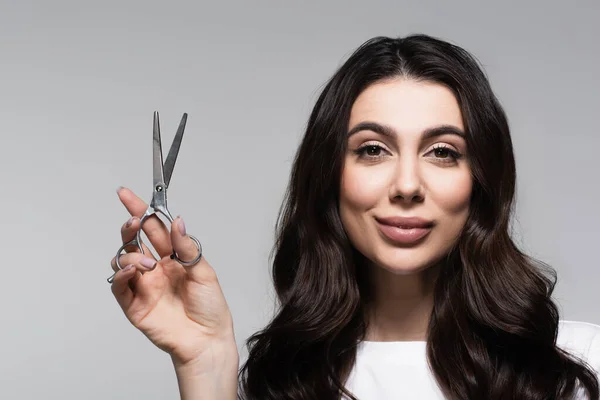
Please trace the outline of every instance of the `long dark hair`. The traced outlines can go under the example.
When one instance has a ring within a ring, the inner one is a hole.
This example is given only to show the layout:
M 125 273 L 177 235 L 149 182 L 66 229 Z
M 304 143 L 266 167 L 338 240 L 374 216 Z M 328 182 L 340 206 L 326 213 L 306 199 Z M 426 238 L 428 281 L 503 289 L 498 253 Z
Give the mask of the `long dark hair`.
M 340 180 L 347 143 L 347 130 L 351 107 L 358 96 L 366 87 L 381 80 L 402 77 L 439 83 L 452 90 L 461 108 L 473 181 L 470 213 L 461 235 L 440 269 L 434 292 L 434 305 L 428 329 L 427 357 L 436 380 L 447 399 L 563 399 L 572 397 L 580 383 L 594 400 L 599 398 L 599 384 L 593 371 L 585 362 L 556 347 L 560 313 L 551 298 L 556 282 L 556 272 L 548 266 L 522 253 L 510 238 L 510 221 L 513 210 L 516 177 L 515 162 L 507 119 L 484 73 L 473 56 L 460 47 L 427 35 L 413 35 L 403 38 L 376 37 L 367 41 L 355 51 L 326 84 L 311 113 L 302 142 L 296 154 L 287 191 L 277 221 L 272 274 L 278 302 L 278 310 L 269 324 L 246 341 L 250 354 L 239 373 L 241 398 L 255 400 L 339 399 L 342 392 L 351 397 L 343 387 L 355 361 L 358 342 L 366 336 L 365 310 L 371 296 L 365 259 L 351 244 L 344 230 L 338 210 Z

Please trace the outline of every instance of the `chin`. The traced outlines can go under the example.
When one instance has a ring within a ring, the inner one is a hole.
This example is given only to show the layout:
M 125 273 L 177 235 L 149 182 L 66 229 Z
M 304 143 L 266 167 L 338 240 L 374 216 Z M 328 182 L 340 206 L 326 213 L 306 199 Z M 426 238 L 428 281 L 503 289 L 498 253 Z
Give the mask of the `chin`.
M 428 269 L 433 264 L 429 264 L 421 266 L 416 266 L 415 264 L 407 265 L 386 265 L 378 264 L 379 267 L 383 269 L 392 274 L 404 276 L 418 274 Z
M 395 275 L 408 275 L 417 274 L 422 272 L 435 264 L 435 258 L 430 256 L 425 256 L 417 254 L 418 252 L 403 249 L 401 250 L 396 250 L 396 254 L 389 257 L 382 257 L 384 258 L 376 257 L 372 258 L 373 262 L 376 266 L 389 272 Z M 397 254 L 399 253 L 405 253 L 403 254 Z

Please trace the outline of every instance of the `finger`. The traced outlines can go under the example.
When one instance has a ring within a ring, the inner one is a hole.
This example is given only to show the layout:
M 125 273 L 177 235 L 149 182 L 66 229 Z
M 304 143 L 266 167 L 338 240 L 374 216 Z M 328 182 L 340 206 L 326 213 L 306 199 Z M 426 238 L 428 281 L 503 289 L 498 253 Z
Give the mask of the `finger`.
M 132 302 L 134 295 L 132 289 L 129 284 L 130 280 L 136 276 L 137 270 L 133 264 L 129 264 L 124 269 L 117 272 L 111 285 L 111 290 L 118 303 L 125 313 Z
M 124 244 L 129 242 L 135 238 L 140 228 L 140 219 L 137 217 L 131 217 L 127 222 L 122 225 L 121 229 L 121 233 L 122 243 Z M 154 257 L 152 253 L 148 247 L 142 242 L 141 244 L 144 254 L 150 257 Z M 132 245 L 128 246 L 123 249 L 127 252 L 139 252 L 139 247 Z
M 150 272 L 156 268 L 157 262 L 153 257 L 147 257 L 140 253 L 128 253 L 120 256 L 119 262 L 123 266 L 134 265 L 136 271 L 128 281 L 129 288 L 134 292 L 138 281 L 144 273 Z M 113 271 L 118 274 L 120 271 L 116 263 L 116 257 L 112 257 L 111 264 Z M 149 251 L 146 247 L 145 251 Z
M 196 244 L 187 234 L 185 224 L 182 218 L 179 215 L 173 222 L 171 228 L 171 241 L 173 245 L 173 249 L 181 260 L 186 261 L 191 261 L 197 257 L 199 250 Z
M 187 234 L 185 224 L 179 215 L 173 222 L 171 230 L 171 239 L 175 250 L 179 258 L 184 261 L 192 261 L 198 256 L 199 250 L 196 244 Z M 185 267 L 186 271 L 192 276 L 195 281 L 200 282 L 204 282 L 216 279 L 216 275 L 213 269 L 207 262 L 203 255 L 195 265 Z
M 169 255 L 172 251 L 169 232 L 162 220 L 155 215 L 152 215 L 144 221 L 142 228 L 150 242 L 161 258 Z M 120 188 L 117 193 L 120 200 L 128 211 L 133 216 L 141 216 L 146 212 L 148 205 L 130 190 L 127 188 Z
M 137 231 L 139 230 L 139 221 L 140 221 L 138 217 L 133 216 L 121 226 L 121 238 L 123 244 L 127 243 L 136 238 Z M 139 252 L 139 248 L 135 245 L 131 245 L 124 248 L 124 252 Z
M 144 254 L 135 252 L 131 253 L 121 254 L 119 258 L 119 262 L 121 266 L 125 266 L 129 264 L 134 264 L 137 268 L 137 266 L 141 267 L 139 270 L 145 272 L 152 271 L 156 266 L 157 261 L 152 257 L 145 256 Z M 119 269 L 116 262 L 116 256 L 112 258 L 110 263 L 113 270 L 118 273 Z

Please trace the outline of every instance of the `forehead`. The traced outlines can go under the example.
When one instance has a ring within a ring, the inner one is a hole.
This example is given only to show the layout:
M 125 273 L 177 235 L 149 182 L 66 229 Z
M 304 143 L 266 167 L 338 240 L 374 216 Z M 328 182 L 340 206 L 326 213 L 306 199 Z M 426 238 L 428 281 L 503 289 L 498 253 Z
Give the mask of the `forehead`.
M 448 124 L 464 129 L 461 112 L 457 101 L 452 91 L 443 85 L 433 82 L 412 80 L 399 78 L 375 83 L 366 88 L 357 98 L 352 106 L 349 124 L 349 128 L 362 121 L 370 121 L 382 123 L 392 126 L 400 133 L 417 133 L 436 125 Z

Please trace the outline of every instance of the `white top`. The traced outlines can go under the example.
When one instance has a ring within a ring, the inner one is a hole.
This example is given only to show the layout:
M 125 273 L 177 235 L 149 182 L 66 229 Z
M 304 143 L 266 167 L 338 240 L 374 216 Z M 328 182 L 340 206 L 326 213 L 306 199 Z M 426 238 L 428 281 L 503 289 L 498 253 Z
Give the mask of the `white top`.
M 359 342 L 357 352 L 356 363 L 351 371 L 345 387 L 360 400 L 389 400 L 406 399 L 439 400 L 444 398 L 428 366 L 426 356 L 426 341 L 372 342 L 368 341 Z M 600 379 L 600 326 L 585 322 L 560 320 L 558 330 L 557 345 L 564 350 L 586 361 L 596 372 Z M 586 392 L 581 391 L 581 397 Z M 345 395 L 343 399 L 348 400 Z

